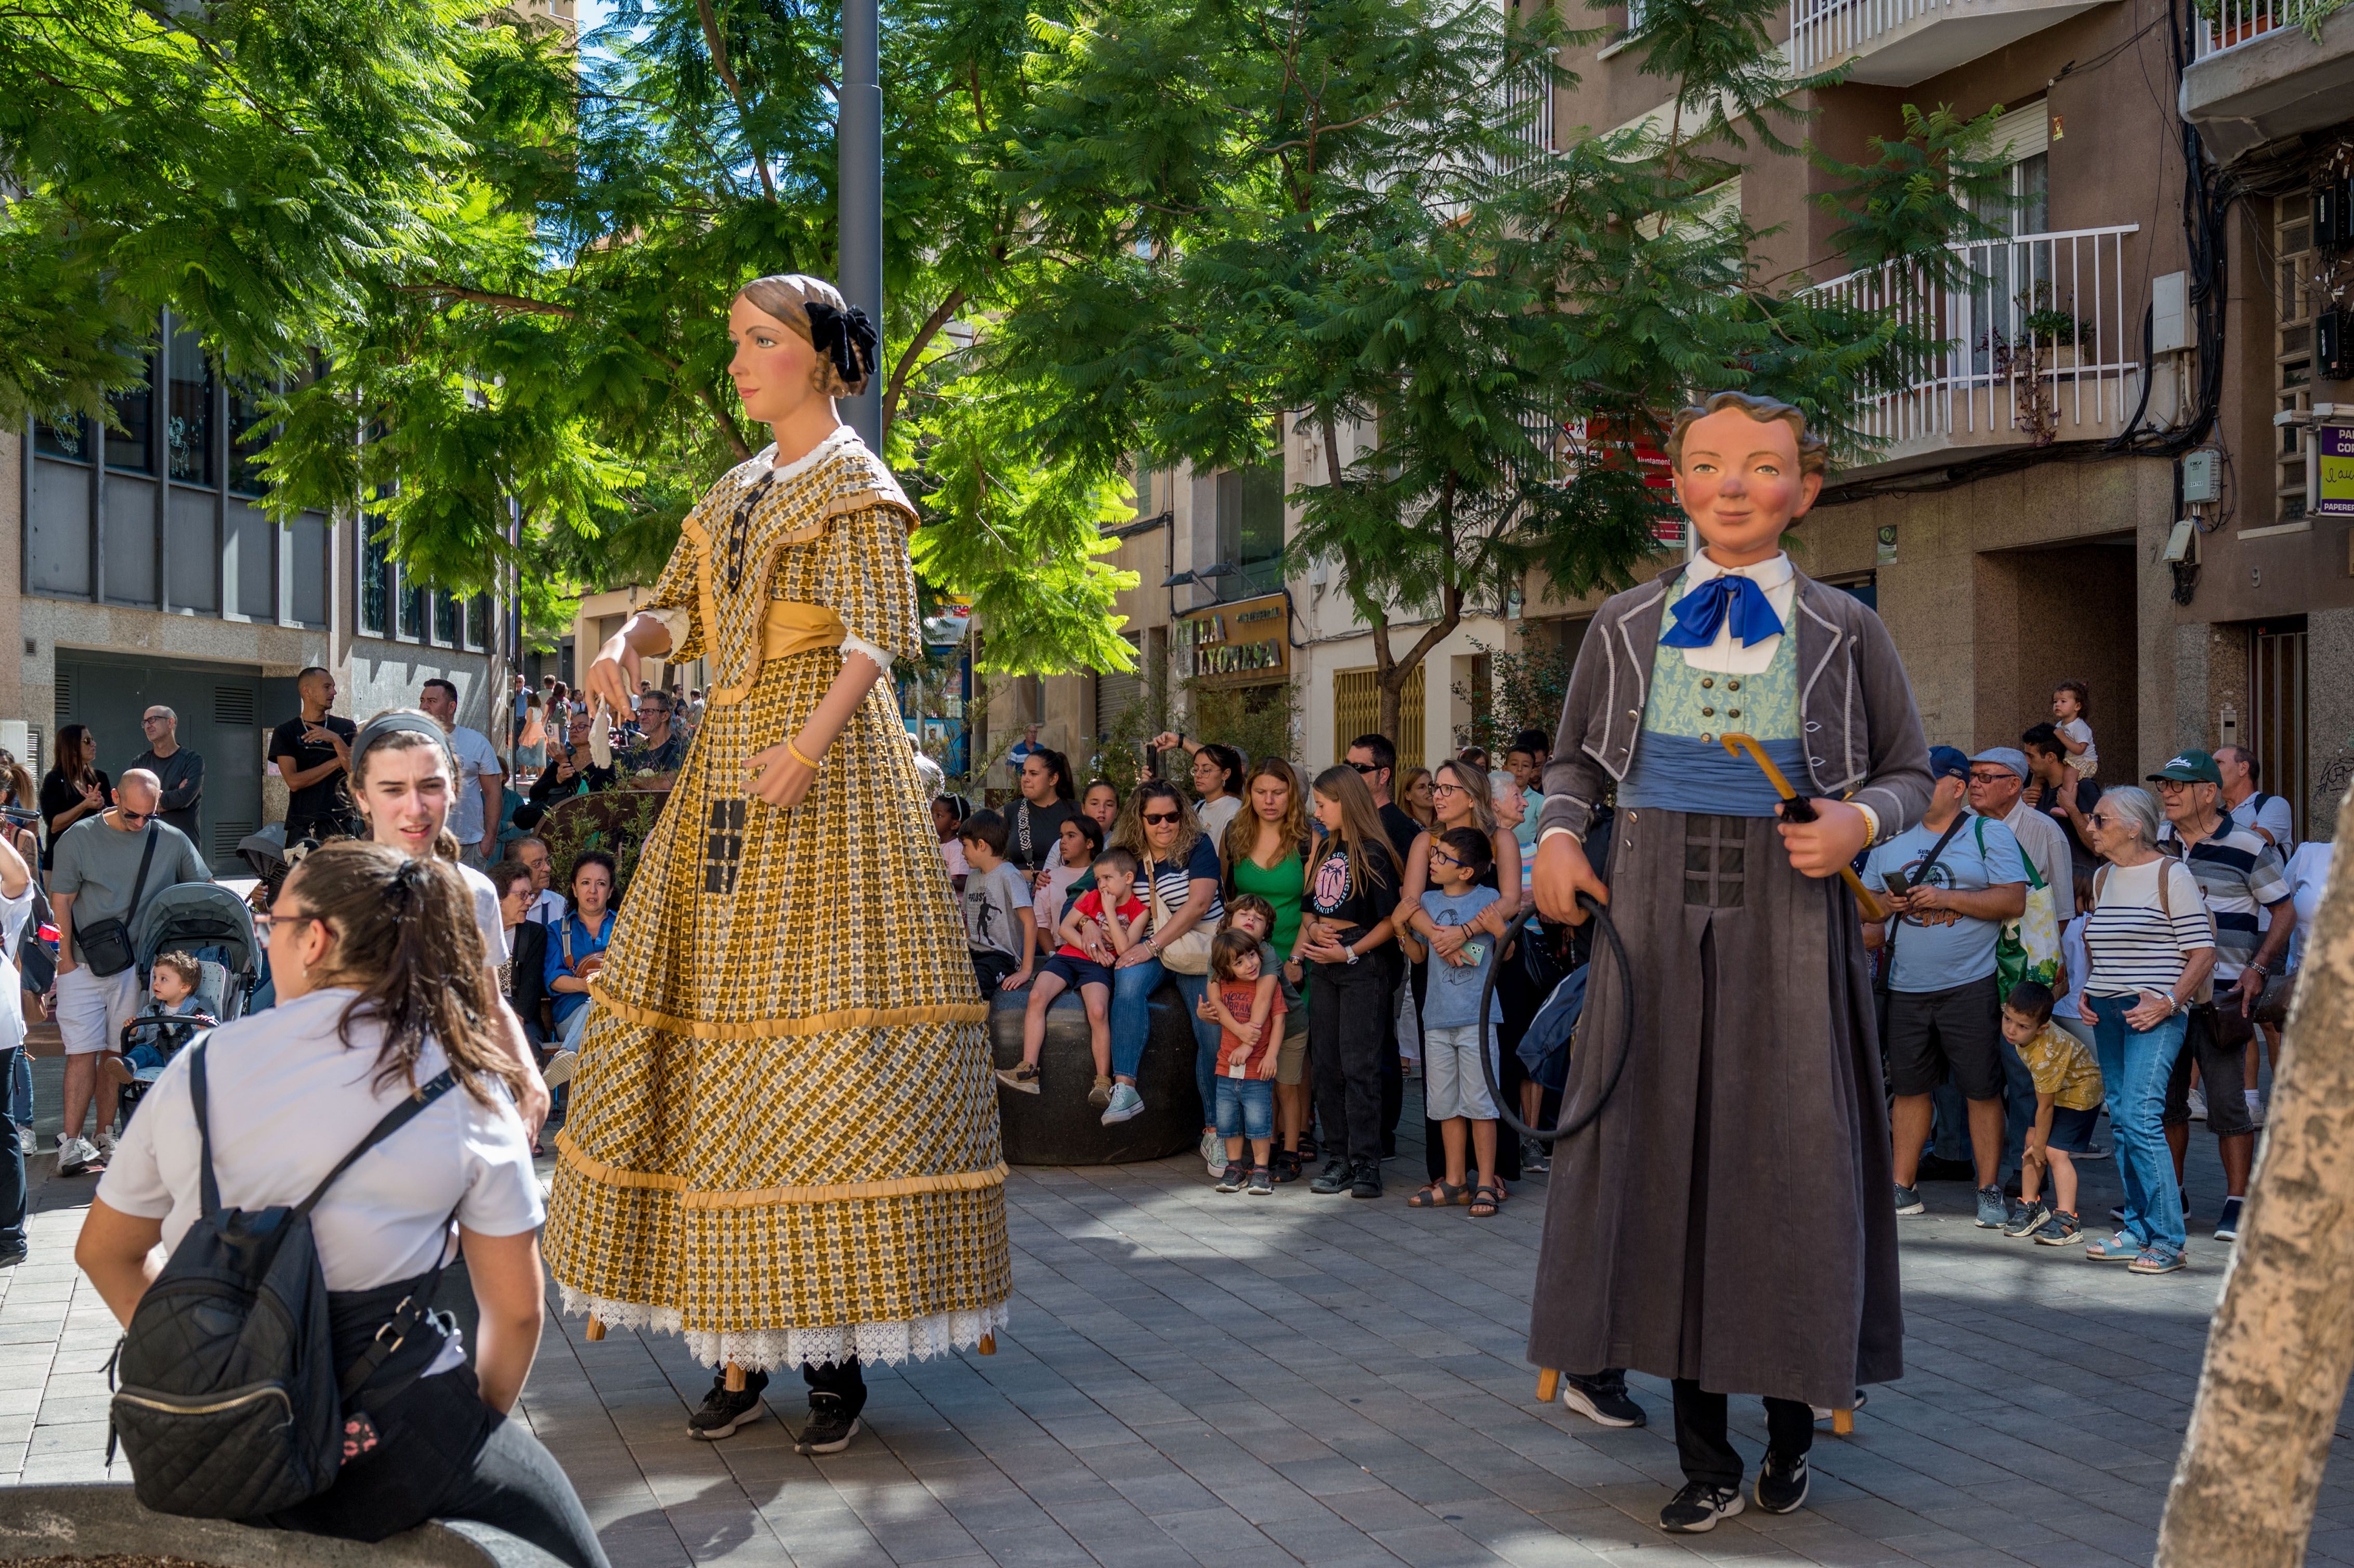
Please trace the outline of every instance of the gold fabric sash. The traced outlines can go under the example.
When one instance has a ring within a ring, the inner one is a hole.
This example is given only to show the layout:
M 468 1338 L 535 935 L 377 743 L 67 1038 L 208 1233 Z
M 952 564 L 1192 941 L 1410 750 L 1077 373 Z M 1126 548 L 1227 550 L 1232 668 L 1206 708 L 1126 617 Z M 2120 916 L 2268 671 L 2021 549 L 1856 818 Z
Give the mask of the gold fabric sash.
M 733 703 L 749 696 L 758 679 L 761 664 L 799 652 L 822 648 L 839 649 L 848 630 L 838 614 L 825 606 L 801 601 L 773 599 L 768 603 L 762 619 L 760 659 L 740 684 L 714 688 L 707 693 L 707 700 Z

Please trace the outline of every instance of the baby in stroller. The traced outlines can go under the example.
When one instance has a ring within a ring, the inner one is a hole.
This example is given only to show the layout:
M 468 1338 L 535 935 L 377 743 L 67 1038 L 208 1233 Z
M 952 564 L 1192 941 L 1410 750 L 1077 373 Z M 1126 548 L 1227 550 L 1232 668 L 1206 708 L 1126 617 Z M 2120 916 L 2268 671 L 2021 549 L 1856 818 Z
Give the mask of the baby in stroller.
M 123 1052 L 106 1054 L 101 1068 L 117 1085 L 143 1086 L 154 1083 L 170 1059 L 202 1030 L 217 1025 L 228 971 L 220 963 L 207 964 L 183 950 L 158 954 L 150 975 L 150 999 L 123 1031 Z

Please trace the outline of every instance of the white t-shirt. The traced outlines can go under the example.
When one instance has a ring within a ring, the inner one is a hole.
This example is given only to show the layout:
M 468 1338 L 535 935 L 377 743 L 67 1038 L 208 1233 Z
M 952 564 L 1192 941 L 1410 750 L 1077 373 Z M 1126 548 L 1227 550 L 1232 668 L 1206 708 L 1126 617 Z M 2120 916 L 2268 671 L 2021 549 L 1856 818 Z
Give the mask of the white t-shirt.
M 20 1046 L 27 1033 L 22 1011 L 22 980 L 9 981 L 0 973 L 0 1053 Z M 35 888 L 29 879 L 25 891 L 14 899 L 0 898 L 0 954 L 13 953 L 31 910 Z M 5 1086 L 0 1086 L 0 1092 L 5 1092 Z M 7 966 L 0 963 L 0 971 Z
M 2236 824 L 2257 828 L 2271 842 L 2285 862 L 2295 847 L 2294 822 L 2290 803 L 2285 797 L 2257 792 L 2248 799 L 2261 802 L 2252 813 L 2247 808 L 2247 800 L 2231 808 Z
M 298 1202 L 407 1096 L 405 1083 L 374 1086 L 380 1029 L 363 1017 L 353 1022 L 351 1049 L 338 1037 L 338 1021 L 355 991 L 340 988 L 313 992 L 218 1028 L 206 1052 L 213 1165 L 223 1204 L 249 1210 Z M 448 1246 L 450 1220 L 484 1235 L 509 1236 L 536 1229 L 545 1216 L 525 1128 L 504 1089 L 487 1106 L 456 1086 L 342 1174 L 311 1213 L 324 1282 L 332 1291 L 366 1290 L 430 1270 Z M 190 1097 L 188 1050 L 172 1058 L 132 1119 L 98 1188 L 98 1195 L 121 1213 L 161 1221 L 164 1245 L 174 1248 L 201 1214 L 200 1144 Z M 447 1065 L 439 1045 L 429 1041 L 415 1067 L 420 1085 Z
M 485 829 L 484 803 L 479 780 L 485 775 L 504 775 L 504 767 L 490 741 L 480 732 L 461 725 L 451 729 L 449 739 L 459 768 L 457 796 L 450 810 L 447 826 L 461 844 L 471 845 L 483 839 Z
M 1240 797 L 1229 795 L 1197 807 L 1195 814 L 1204 831 L 1214 844 L 1222 844 L 1226 828 L 1244 804 Z
M 2334 841 L 2316 840 L 2299 845 L 2288 861 L 2287 874 L 2297 921 L 2291 934 L 2289 966 L 2291 972 L 2301 967 L 2303 950 L 2334 860 Z
M 2088 916 L 2080 914 L 2071 917 L 2064 926 L 2062 938 L 2062 954 L 2065 967 L 2068 988 L 2065 995 L 2055 999 L 2052 1013 L 2053 1017 L 2082 1021 L 2084 1016 L 2082 1004 L 2084 986 L 2090 975 L 2090 960 L 2084 939 Z
M 505 962 L 508 951 L 497 890 L 484 873 L 459 863 L 455 867 L 466 883 L 473 900 L 475 916 L 484 946 L 487 964 L 493 968 Z
M 525 920 L 551 927 L 559 926 L 568 912 L 568 902 L 560 895 L 552 889 L 539 891 L 526 910 Z

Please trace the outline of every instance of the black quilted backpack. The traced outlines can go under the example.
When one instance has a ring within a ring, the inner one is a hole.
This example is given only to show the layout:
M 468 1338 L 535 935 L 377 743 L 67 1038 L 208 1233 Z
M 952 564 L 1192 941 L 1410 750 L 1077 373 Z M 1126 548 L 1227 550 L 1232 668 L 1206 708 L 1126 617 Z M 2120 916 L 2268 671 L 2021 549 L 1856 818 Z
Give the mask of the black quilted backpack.
M 250 1520 L 305 1500 L 334 1483 L 343 1457 L 343 1404 L 383 1361 L 383 1354 L 366 1356 L 339 1377 L 331 1349 L 329 1297 L 314 1245 L 309 1214 L 329 1186 L 366 1151 L 398 1130 L 454 1084 L 446 1071 L 384 1118 L 299 1204 L 251 1211 L 221 1208 L 211 1157 L 204 1039 L 191 1047 L 190 1091 L 202 1149 L 202 1218 L 186 1233 L 140 1301 L 116 1355 L 120 1382 L 111 1402 L 109 1459 L 118 1439 L 132 1465 L 137 1500 L 156 1512 L 186 1517 Z

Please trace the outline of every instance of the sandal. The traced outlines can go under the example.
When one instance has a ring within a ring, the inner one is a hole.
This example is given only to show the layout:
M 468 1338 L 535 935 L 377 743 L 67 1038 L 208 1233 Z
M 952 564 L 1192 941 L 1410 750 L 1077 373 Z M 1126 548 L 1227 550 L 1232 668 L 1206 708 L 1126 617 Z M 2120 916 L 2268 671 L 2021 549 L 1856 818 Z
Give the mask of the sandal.
M 1503 1199 L 1493 1186 L 1483 1184 L 1474 1187 L 1469 1210 L 1470 1218 L 1490 1218 L 1500 1211 Z
M 1469 1201 L 1469 1188 L 1465 1185 L 1450 1185 L 1442 1180 L 1431 1182 L 1409 1197 L 1406 1204 L 1409 1208 L 1426 1209 L 1447 1206 L 1461 1206 Z

